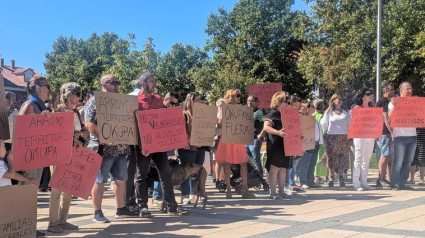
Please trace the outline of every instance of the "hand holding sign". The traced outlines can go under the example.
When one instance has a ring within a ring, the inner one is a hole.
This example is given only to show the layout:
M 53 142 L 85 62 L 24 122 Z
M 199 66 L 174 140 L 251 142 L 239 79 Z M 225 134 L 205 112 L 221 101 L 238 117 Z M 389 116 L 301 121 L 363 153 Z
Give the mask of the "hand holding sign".
M 425 111 L 423 105 L 425 105 L 425 97 L 400 97 L 395 99 L 394 104 L 393 102 L 394 108 L 392 112 L 390 120 L 391 127 L 406 127 L 425 128 Z
M 303 155 L 303 145 L 301 137 L 301 128 L 299 112 L 296 108 L 292 108 L 282 107 L 281 110 L 281 118 L 283 127 L 288 135 L 284 140 L 284 147 L 286 156 L 298 156 Z
M 383 124 L 383 108 L 353 108 L 351 111 L 352 118 L 349 129 L 348 136 L 349 139 L 354 138 L 370 138 L 374 139 L 378 138 L 382 136 Z

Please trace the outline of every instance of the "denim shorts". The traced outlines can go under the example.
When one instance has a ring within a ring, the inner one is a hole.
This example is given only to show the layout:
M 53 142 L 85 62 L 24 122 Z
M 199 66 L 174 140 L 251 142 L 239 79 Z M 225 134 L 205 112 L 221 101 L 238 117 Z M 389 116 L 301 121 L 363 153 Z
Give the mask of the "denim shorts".
M 379 147 L 381 156 L 390 157 L 392 154 L 393 148 L 393 142 L 390 134 L 385 134 L 381 136 L 383 137 L 378 138 L 377 142 L 377 146 Z
M 103 160 L 98 174 L 96 178 L 96 183 L 107 183 L 109 177 L 109 175 L 112 181 L 119 180 L 126 180 L 128 179 L 127 168 L 127 157 L 124 155 L 120 155 L 116 157 L 103 157 Z

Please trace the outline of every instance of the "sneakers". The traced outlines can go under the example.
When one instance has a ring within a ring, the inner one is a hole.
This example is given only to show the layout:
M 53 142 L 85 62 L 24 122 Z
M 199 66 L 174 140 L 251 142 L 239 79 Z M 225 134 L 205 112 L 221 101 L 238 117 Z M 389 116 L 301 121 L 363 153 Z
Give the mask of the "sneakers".
M 334 187 L 334 181 L 335 180 L 331 179 L 328 184 L 329 187 Z
M 126 218 L 135 217 L 139 216 L 139 214 L 132 212 L 128 210 L 124 207 L 125 208 L 118 208 L 116 213 L 115 216 L 116 219 Z
M 375 190 L 375 188 L 368 185 L 362 185 L 362 187 L 366 190 Z
M 38 230 L 36 230 L 36 237 L 45 237 L 45 233 L 42 232 Z
M 361 187 L 354 187 L 354 190 L 357 191 L 363 191 L 365 190 Z
M 182 205 L 187 205 L 191 203 L 191 199 L 190 199 L 189 195 L 186 195 L 182 196 Z
M 103 214 L 102 210 L 97 210 L 96 212 L 95 210 L 95 215 L 92 221 L 98 223 L 110 223 L 110 222 Z
M 188 211 L 180 208 L 174 208 L 176 209 L 170 208 L 168 210 L 168 215 L 173 216 L 178 216 L 185 215 L 189 212 Z
M 425 185 L 425 181 L 421 179 L 418 183 L 418 185 L 422 185 L 420 186 Z
M 386 180 L 379 180 L 379 184 L 380 183 L 382 187 L 390 187 L 390 183 Z
M 309 189 L 310 187 L 308 185 L 304 184 L 300 187 L 303 189 Z
M 415 181 L 413 179 L 409 179 L 411 180 L 408 180 L 406 184 L 415 184 Z
M 74 225 L 70 223 L 67 222 L 63 224 L 60 224 L 61 228 L 64 230 L 78 230 L 78 226 Z
M 416 190 L 414 188 L 406 185 L 405 186 L 400 188 L 402 190 Z
M 152 217 L 152 214 L 149 212 L 148 208 L 141 208 L 140 210 L 139 217 L 144 218 L 148 218 Z
M 394 186 L 390 188 L 392 189 L 390 190 L 396 191 L 400 191 L 400 188 L 398 186 Z
M 55 233 L 62 233 L 64 232 L 63 228 L 59 225 L 55 225 L 57 226 L 49 226 L 47 229 L 48 232 Z

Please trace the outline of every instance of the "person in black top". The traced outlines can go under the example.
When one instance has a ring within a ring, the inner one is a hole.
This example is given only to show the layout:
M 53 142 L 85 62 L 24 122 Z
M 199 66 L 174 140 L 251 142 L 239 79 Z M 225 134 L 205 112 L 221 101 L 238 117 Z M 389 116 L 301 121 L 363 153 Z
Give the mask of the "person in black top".
M 255 163 L 256 170 L 258 171 L 261 176 L 263 176 L 263 169 L 261 161 L 261 157 L 260 152 L 262 143 L 261 140 L 261 135 L 259 139 L 258 137 L 263 129 L 264 119 L 264 117 L 263 110 L 257 107 L 258 103 L 258 99 L 256 95 L 252 94 L 248 96 L 247 101 L 247 106 L 253 108 L 254 126 L 254 143 L 251 145 L 245 145 L 247 152 L 248 156 L 252 158 Z
M 389 181 L 385 179 L 387 172 L 390 179 L 391 163 L 391 153 L 393 145 L 392 132 L 392 128 L 391 130 L 390 123 L 388 113 L 388 106 L 390 101 L 395 95 L 395 91 L 393 85 L 385 85 L 382 89 L 382 93 L 383 97 L 379 99 L 377 103 L 376 102 L 376 107 L 382 107 L 383 109 L 384 124 L 383 127 L 382 137 L 377 139 L 377 154 L 379 173 L 379 177 L 377 183 L 377 187 L 383 187 L 381 186 L 390 187 Z

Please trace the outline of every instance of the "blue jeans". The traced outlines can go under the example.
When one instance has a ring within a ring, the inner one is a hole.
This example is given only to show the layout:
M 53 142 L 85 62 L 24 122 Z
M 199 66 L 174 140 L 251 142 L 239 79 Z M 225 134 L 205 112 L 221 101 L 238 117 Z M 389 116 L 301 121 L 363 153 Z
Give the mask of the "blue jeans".
M 293 157 L 295 158 L 291 158 L 291 168 L 289 169 L 287 169 L 286 178 L 286 182 L 284 182 L 290 186 L 295 186 L 295 175 L 298 174 L 299 176 L 299 173 L 297 173 L 299 165 L 298 167 L 298 165 L 301 158 L 297 157 Z
M 154 182 L 154 186 L 153 195 L 152 195 L 154 200 L 162 200 L 162 187 L 160 183 L 161 182 L 155 181 Z
M 254 144 L 252 145 L 245 145 L 247 152 L 248 156 L 250 156 L 253 160 L 255 163 L 255 169 L 261 174 L 259 175 L 263 175 L 263 167 L 261 161 L 261 152 L 260 154 L 262 142 L 256 138 L 254 140 Z
M 392 165 L 391 180 L 391 187 L 397 187 L 402 189 L 406 187 L 406 183 L 409 176 L 410 167 L 413 160 L 417 144 L 417 136 L 406 136 L 404 137 L 394 137 L 394 157 Z
M 203 165 L 205 158 L 205 149 L 199 149 L 195 151 L 192 150 L 180 149 L 179 148 L 178 152 L 180 160 L 182 165 L 191 163 L 195 164 L 199 164 Z M 192 180 L 193 179 L 189 178 L 181 184 L 181 190 L 182 196 L 189 195 L 190 192 L 190 194 L 194 194 L 194 192 L 192 186 Z
M 101 183 L 107 183 L 109 177 L 110 177 L 112 181 L 119 180 L 127 180 L 128 176 L 127 165 L 127 159 L 126 155 L 120 155 L 116 157 L 107 156 L 103 158 L 101 165 L 95 182 L 100 184 Z
M 314 172 L 316 164 L 318 154 L 319 146 L 320 146 L 318 142 L 315 143 L 315 148 L 312 150 L 305 151 L 303 156 L 300 160 L 298 166 L 300 170 L 300 181 L 301 185 L 306 185 L 310 186 L 314 185 Z

